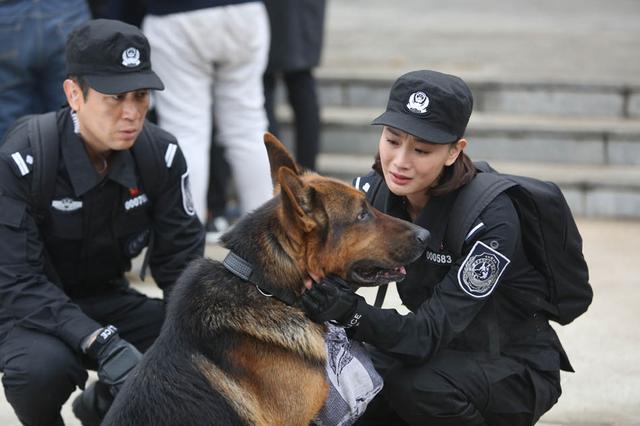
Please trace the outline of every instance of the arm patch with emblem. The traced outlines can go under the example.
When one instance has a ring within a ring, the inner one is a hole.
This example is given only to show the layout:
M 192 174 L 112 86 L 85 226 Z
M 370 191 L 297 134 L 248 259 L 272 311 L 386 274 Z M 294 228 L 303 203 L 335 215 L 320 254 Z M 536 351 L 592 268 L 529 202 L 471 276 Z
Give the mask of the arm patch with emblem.
M 483 298 L 488 296 L 492 292 L 500 277 L 510 262 L 508 258 L 480 241 L 477 241 L 468 254 L 458 271 L 458 283 L 463 291 L 473 297 L 478 298 Z
M 190 188 L 189 177 L 189 171 L 187 170 L 181 177 L 181 191 L 183 206 L 185 213 L 190 216 L 194 216 L 196 213 Z

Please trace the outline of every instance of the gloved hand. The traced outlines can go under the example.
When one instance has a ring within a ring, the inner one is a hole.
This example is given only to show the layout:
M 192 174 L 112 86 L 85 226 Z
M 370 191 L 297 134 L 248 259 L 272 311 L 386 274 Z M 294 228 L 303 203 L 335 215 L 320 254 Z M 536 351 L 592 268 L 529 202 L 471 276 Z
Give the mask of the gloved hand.
M 116 327 L 109 325 L 100 330 L 96 338 L 86 349 L 87 355 L 98 361 L 98 376 L 100 381 L 109 386 L 111 393 L 115 396 L 124 382 L 128 374 L 137 364 L 142 359 L 142 354 L 132 345 L 119 337 Z
M 301 307 L 305 312 L 309 318 L 315 322 L 322 323 L 326 321 L 332 321 L 347 328 L 357 326 L 362 318 L 362 313 L 367 304 L 365 300 L 351 289 L 346 282 L 339 278 L 334 276 L 327 276 L 318 283 L 313 284 L 311 288 L 305 291 L 301 299 Z

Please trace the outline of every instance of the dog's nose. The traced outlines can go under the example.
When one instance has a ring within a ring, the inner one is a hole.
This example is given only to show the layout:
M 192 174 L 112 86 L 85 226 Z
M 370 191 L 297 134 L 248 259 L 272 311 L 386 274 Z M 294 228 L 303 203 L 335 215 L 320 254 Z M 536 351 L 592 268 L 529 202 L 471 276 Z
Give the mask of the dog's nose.
M 426 244 L 430 237 L 430 233 L 427 229 L 417 226 L 415 226 L 415 237 L 419 244 L 423 245 L 427 245 Z

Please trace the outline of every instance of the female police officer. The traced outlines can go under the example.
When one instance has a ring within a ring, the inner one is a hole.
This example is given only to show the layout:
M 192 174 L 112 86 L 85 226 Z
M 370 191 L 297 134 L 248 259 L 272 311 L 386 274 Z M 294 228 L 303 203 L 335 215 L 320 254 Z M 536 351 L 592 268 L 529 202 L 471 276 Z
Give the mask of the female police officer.
M 561 392 L 558 370 L 571 368 L 556 335 L 546 319 L 509 297 L 505 289 L 512 287 L 544 297 L 544 279 L 528 261 L 523 248 L 518 215 L 508 196 L 502 193 L 486 207 L 469 231 L 460 256 L 456 256 L 446 240 L 447 225 L 457 193 L 474 178 L 477 170 L 463 151 L 469 143 L 463 138 L 473 105 L 471 91 L 460 78 L 432 71 L 415 71 L 401 76 L 392 87 L 386 111 L 372 122 L 383 127 L 373 174 L 383 179 L 376 197 L 384 197 L 382 207 L 389 214 L 417 223 L 431 231 L 431 241 L 423 257 L 407 267 L 406 279 L 397 286 L 401 300 L 412 311 L 404 317 L 393 310 L 372 307 L 345 286 L 335 284 L 330 277 L 313 286 L 303 297 L 303 306 L 309 316 L 318 321 L 333 320 L 350 327 L 350 336 L 373 346 L 372 356 L 385 381 L 384 389 L 370 405 L 358 424 L 465 425 L 531 425 L 556 402 Z M 359 187 L 365 191 L 371 187 L 371 175 L 360 180 Z
M 138 28 L 114 20 L 95 20 L 81 26 L 70 35 L 66 48 L 66 63 L 70 78 L 63 83 L 69 106 L 57 111 L 51 128 L 37 139 L 31 131 L 35 118 L 21 122 L 10 131 L 0 151 L 0 364 L 5 394 L 21 422 L 31 425 L 63 425 L 59 410 L 76 386 L 84 388 L 88 367 L 97 368 L 100 381 L 76 399 L 72 408 L 84 424 L 97 424 L 109 403 L 109 394 L 115 392 L 141 356 L 137 350 L 145 351 L 157 336 L 164 318 L 164 303 L 130 289 L 124 274 L 131 266 L 131 259 L 149 244 L 149 266 L 158 285 L 167 291 L 190 260 L 203 255 L 205 233 L 193 210 L 188 189 L 186 163 L 174 137 L 144 120 L 149 107 L 150 89 L 163 89 L 162 83 L 151 69 L 149 44 Z M 59 161 L 51 165 L 52 175 L 46 180 L 56 182 L 43 218 L 39 219 L 35 207 L 43 201 L 34 198 L 31 187 L 52 157 L 38 156 L 35 140 L 50 146 L 57 143 L 54 153 Z

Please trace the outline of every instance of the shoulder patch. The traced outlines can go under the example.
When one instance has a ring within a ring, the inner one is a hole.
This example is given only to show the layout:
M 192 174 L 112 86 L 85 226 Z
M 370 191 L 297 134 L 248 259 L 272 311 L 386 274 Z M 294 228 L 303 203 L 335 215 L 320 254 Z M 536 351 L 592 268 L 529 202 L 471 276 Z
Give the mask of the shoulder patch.
M 190 189 L 189 178 L 188 170 L 181 176 L 181 187 L 183 207 L 184 210 L 187 215 L 192 216 L 196 214 L 192 196 Z
M 468 254 L 458 271 L 458 283 L 463 291 L 473 297 L 478 298 L 483 298 L 488 296 L 492 292 L 500 277 L 506 268 L 510 261 L 507 257 L 478 240 Z
M 33 163 L 33 159 L 30 155 L 28 156 L 27 157 L 27 161 L 23 158 L 19 151 L 14 153 L 10 155 L 16 165 L 21 175 L 24 176 L 30 173 L 30 170 L 27 164 L 30 161 L 29 165 Z
M 355 188 L 360 189 L 360 183 L 361 177 L 356 177 L 353 181 L 352 183 Z
M 172 166 L 177 148 L 177 145 L 173 143 L 170 143 L 167 147 L 164 158 L 165 160 L 166 167 L 169 168 Z

